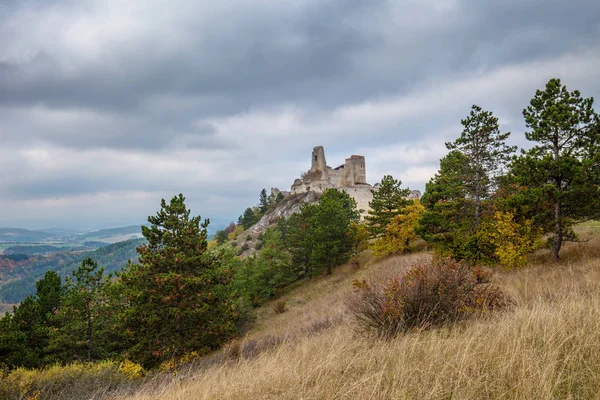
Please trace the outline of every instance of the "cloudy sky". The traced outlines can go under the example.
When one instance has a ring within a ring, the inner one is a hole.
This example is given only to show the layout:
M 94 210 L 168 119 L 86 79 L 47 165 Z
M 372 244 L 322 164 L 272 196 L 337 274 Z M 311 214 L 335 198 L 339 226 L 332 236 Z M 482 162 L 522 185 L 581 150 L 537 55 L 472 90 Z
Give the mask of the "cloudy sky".
M 515 144 L 526 145 L 521 110 L 550 77 L 560 77 L 570 90 L 581 89 L 583 96 L 600 98 L 600 5 L 597 0 L 470 0 L 234 0 L 212 1 L 148 0 L 0 0 L 0 226 L 94 228 L 141 223 L 158 210 L 160 199 L 183 192 L 193 212 L 212 219 L 215 227 L 237 218 L 244 208 L 257 202 L 261 187 L 286 189 L 309 166 L 312 147 L 324 145 L 329 163 L 335 167 L 353 153 L 367 157 L 367 179 L 373 184 L 389 173 L 411 188 L 422 190 L 446 152 L 444 142 L 458 137 L 461 122 L 474 102 L 495 113 Z

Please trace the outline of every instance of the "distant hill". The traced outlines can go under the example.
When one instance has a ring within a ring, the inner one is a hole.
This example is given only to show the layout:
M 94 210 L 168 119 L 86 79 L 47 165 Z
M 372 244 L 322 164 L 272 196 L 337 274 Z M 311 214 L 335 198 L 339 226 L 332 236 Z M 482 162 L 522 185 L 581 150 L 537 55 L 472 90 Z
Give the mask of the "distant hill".
M 47 255 L 52 253 L 67 252 L 72 252 L 79 253 L 87 251 L 91 251 L 108 245 L 108 243 L 102 242 L 85 242 L 81 244 L 61 244 L 60 246 L 56 246 L 48 244 L 15 244 L 5 248 L 3 252 L 4 255 L 14 255 L 18 254 L 33 255 Z
M 137 238 L 141 237 L 141 225 L 132 225 L 130 226 L 99 230 L 77 235 L 73 238 L 80 242 L 90 241 L 107 242 L 115 243 L 116 242 L 130 239 L 133 237 Z
M 36 229 L 35 231 L 49 234 L 50 235 L 54 238 L 61 239 L 69 238 L 82 233 L 85 233 L 85 231 L 63 228 L 49 228 L 45 229 Z
M 54 236 L 45 232 L 39 231 L 35 231 L 23 229 L 15 228 L 0 228 L 0 243 L 38 243 L 50 239 Z
M 136 247 L 144 243 L 146 239 L 134 239 L 105 246 L 96 250 L 78 254 L 70 252 L 55 253 L 48 257 L 34 256 L 23 254 L 0 256 L 0 303 L 17 303 L 35 292 L 35 282 L 41 278 L 49 270 L 55 271 L 63 278 L 77 268 L 83 258 L 90 257 L 105 269 L 105 273 L 111 273 L 122 269 L 127 264 L 128 260 L 137 261 Z

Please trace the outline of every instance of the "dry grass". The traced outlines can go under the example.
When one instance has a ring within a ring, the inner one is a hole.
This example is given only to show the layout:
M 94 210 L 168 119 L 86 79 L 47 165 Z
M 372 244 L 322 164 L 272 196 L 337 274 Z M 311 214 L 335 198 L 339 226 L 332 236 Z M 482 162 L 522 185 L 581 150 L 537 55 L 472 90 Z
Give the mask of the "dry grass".
M 557 265 L 547 262 L 547 255 L 541 252 L 531 257 L 532 266 L 521 271 L 501 272 L 494 279 L 515 300 L 516 308 L 449 328 L 404 335 L 390 341 L 376 341 L 359 336 L 343 304 L 353 280 L 402 270 L 426 255 L 420 254 L 390 258 L 357 270 L 350 266 L 341 267 L 333 276 L 317 278 L 311 284 L 295 288 L 277 300 L 285 301 L 289 311 L 277 315 L 269 303 L 259 311 L 259 322 L 255 329 L 235 345 L 238 350 L 251 342 L 259 350 L 253 353 L 231 352 L 219 362 L 204 367 L 194 366 L 176 376 L 150 382 L 124 398 L 137 399 L 334 399 L 349 398 L 372 399 L 600 399 L 600 240 L 596 238 L 588 242 L 566 245 L 561 263 Z

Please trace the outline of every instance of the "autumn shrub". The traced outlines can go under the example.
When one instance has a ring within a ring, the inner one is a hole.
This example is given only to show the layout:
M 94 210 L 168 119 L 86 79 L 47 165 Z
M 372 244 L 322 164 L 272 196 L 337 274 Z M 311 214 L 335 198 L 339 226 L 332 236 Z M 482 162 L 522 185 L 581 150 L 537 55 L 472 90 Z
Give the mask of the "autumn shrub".
M 37 398 L 68 399 L 91 398 L 97 392 L 110 390 L 132 379 L 126 372 L 122 371 L 119 364 L 111 361 L 104 361 L 93 363 L 75 363 L 64 366 L 58 365 L 40 369 L 31 370 L 22 368 L 18 368 L 11 371 L 0 371 L 0 399 L 33 399 Z
M 366 281 L 353 281 L 354 291 L 348 300 L 348 308 L 354 316 L 360 330 L 379 337 L 390 338 L 401 332 L 426 329 L 453 323 L 488 311 L 503 308 L 511 303 L 501 290 L 489 282 L 489 274 L 479 268 L 473 268 L 463 262 L 457 262 L 450 259 L 434 259 L 428 262 L 422 262 L 414 266 L 402 276 L 390 278 L 380 283 L 370 283 Z
M 143 367 L 139 364 L 126 359 L 120 363 L 119 367 L 119 371 L 127 377 L 131 379 L 140 378 L 144 376 L 146 372 Z
M 515 215 L 509 212 L 496 212 L 495 216 L 495 220 L 489 235 L 492 243 L 495 247 L 495 252 L 501 264 L 508 269 L 522 267 L 527 264 L 527 255 L 533 251 L 536 247 L 540 246 L 540 242 L 542 235 L 541 229 L 534 227 L 531 220 L 526 220 L 519 222 L 515 221 Z
M 404 213 L 397 215 L 391 219 L 390 223 L 386 226 L 384 234 L 375 240 L 371 245 L 375 255 L 379 257 L 387 256 L 395 253 L 408 252 L 412 244 L 418 237 L 416 232 L 419 227 L 419 222 L 425 210 L 425 209 L 417 199 L 413 203 L 405 208 Z

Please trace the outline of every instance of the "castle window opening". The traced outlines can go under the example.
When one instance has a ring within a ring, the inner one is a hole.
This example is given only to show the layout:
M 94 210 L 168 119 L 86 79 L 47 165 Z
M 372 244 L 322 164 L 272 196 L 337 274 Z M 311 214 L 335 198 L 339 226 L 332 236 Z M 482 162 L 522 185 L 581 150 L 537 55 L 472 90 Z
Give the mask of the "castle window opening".
M 316 162 L 318 160 L 318 156 L 316 155 L 314 157 Z

